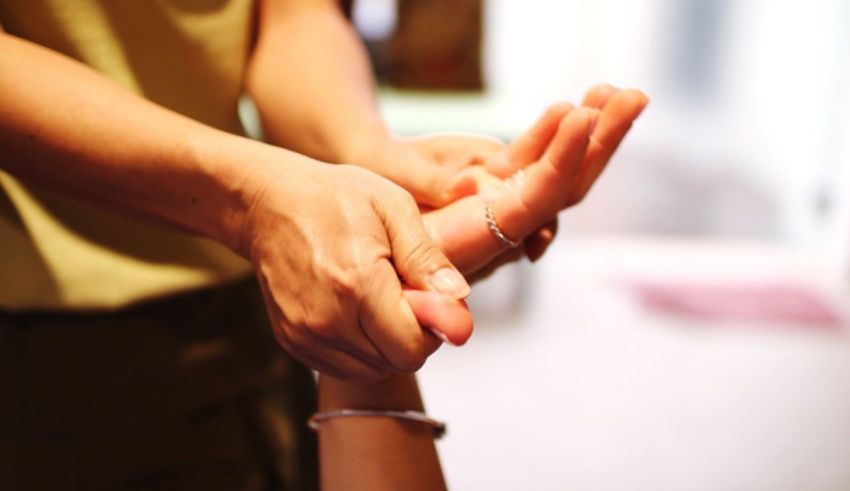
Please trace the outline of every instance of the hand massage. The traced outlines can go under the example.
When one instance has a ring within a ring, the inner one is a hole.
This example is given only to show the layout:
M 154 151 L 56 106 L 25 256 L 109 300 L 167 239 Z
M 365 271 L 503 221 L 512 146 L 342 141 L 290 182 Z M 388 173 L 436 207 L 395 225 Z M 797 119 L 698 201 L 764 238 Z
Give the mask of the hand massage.
M 573 102 L 553 102 L 528 129 L 507 143 L 486 135 L 395 136 L 378 113 L 373 76 L 362 44 L 334 0 L 259 0 L 132 2 L 38 0 L 30 2 L 0 1 L 0 278 L 0 489 L 293 489 L 436 490 L 446 488 L 434 442 L 446 426 L 426 413 L 414 374 L 445 343 L 462 347 L 473 334 L 473 317 L 464 301 L 477 281 L 510 262 L 540 259 L 555 237 L 559 213 L 583 201 L 649 100 L 641 91 L 599 84 Z M 236 111 L 243 93 L 256 103 L 264 141 L 246 137 Z

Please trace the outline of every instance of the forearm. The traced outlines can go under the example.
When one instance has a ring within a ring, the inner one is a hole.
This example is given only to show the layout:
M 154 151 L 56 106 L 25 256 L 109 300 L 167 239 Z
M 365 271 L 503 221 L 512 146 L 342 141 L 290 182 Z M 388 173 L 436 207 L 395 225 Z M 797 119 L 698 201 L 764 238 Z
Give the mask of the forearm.
M 380 117 L 376 104 L 375 85 L 364 49 L 353 29 L 332 0 L 266 0 L 261 5 L 258 43 L 251 58 L 246 87 L 258 106 L 266 138 L 270 142 L 325 161 L 356 163 L 368 143 L 390 137 Z
M 330 491 L 339 489 L 390 490 L 402 489 L 432 491 L 446 488 L 435 446 L 432 429 L 424 424 L 388 418 L 340 418 L 323 422 L 320 431 L 320 461 L 322 488 Z M 411 375 L 395 375 L 379 383 L 369 384 L 346 382 L 323 376 L 319 380 L 319 411 L 330 411 L 347 408 L 414 410 L 422 411 L 423 407 L 415 377 Z
M 0 167 L 18 177 L 93 205 L 216 239 L 235 248 L 242 216 L 250 201 L 245 185 L 255 167 L 283 151 L 210 128 L 138 97 L 85 66 L 59 54 L 0 32 L 0 163 Z

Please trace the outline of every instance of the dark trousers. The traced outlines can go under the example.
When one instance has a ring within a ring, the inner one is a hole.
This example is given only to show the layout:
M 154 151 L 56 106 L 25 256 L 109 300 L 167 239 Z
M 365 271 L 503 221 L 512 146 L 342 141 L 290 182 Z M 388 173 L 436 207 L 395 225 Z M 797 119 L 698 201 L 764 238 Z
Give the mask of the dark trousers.
M 0 313 L 0 489 L 19 490 L 83 489 L 220 490 L 316 489 L 316 441 L 304 423 L 315 406 L 315 389 L 311 372 L 284 353 L 272 336 L 258 289 L 250 282 L 183 295 L 109 313 Z

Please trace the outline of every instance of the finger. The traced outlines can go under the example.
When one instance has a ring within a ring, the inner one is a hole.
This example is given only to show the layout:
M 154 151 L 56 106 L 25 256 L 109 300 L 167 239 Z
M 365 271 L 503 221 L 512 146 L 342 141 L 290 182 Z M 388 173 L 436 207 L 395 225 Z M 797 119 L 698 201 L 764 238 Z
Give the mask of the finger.
M 481 279 L 480 271 L 483 267 L 490 269 L 491 263 L 507 257 L 506 262 L 514 261 L 522 258 L 522 250 L 518 248 L 508 250 L 505 244 L 498 240 L 489 228 L 485 216 L 486 199 L 481 196 L 474 196 L 462 199 L 448 207 L 431 211 L 424 216 L 429 233 L 451 261 L 467 278 Z
M 595 86 L 587 92 L 583 101 L 582 105 L 586 107 L 590 107 L 599 109 L 603 109 L 609 98 L 620 90 L 608 84 L 600 84 Z
M 468 275 L 484 266 L 505 250 L 505 245 L 498 241 L 488 228 L 485 218 L 485 198 L 479 195 L 464 198 L 447 207 L 428 212 L 424 217 L 430 235 L 450 260 L 464 275 Z
M 508 177 L 519 169 L 538 160 L 544 153 L 547 147 L 556 133 L 560 122 L 566 114 L 574 108 L 571 104 L 564 102 L 549 107 L 546 111 L 535 123 L 531 128 L 513 140 L 506 150 L 485 164 L 485 168 L 490 172 L 501 177 Z
M 365 334 L 382 354 L 390 365 L 392 370 L 405 373 L 412 373 L 419 369 L 425 361 L 442 343 L 439 339 L 422 329 L 415 316 L 410 305 L 404 297 L 396 271 L 388 261 L 384 260 L 377 264 L 372 273 L 370 281 L 366 288 L 360 311 L 359 320 Z
M 394 181 L 410 192 L 418 203 L 433 207 L 441 207 L 462 197 L 477 192 L 476 179 L 464 169 L 459 170 L 451 167 L 442 167 L 432 162 L 418 157 L 397 163 L 397 175 Z
M 557 133 L 543 157 L 536 163 L 528 168 L 525 185 L 518 192 L 510 193 L 492 202 L 492 207 L 496 221 L 507 236 L 514 240 L 522 239 L 544 224 L 553 219 L 562 208 L 565 196 L 572 188 L 576 174 L 585 156 L 590 134 L 593 130 L 599 111 L 591 108 L 579 108 L 566 115 L 559 125 Z
M 525 239 L 524 244 L 526 254 L 531 262 L 535 262 L 541 258 L 549 246 L 554 240 L 558 226 L 558 221 L 556 217 Z
M 638 90 L 630 89 L 613 94 L 604 107 L 592 136 L 585 159 L 585 163 L 579 177 L 578 193 L 570 200 L 576 202 L 582 199 L 605 168 L 611 157 L 631 127 L 632 123 L 641 113 L 648 103 L 648 97 Z
M 466 303 L 462 300 L 456 299 L 437 293 L 418 290 L 404 289 L 404 295 L 420 325 L 443 341 L 456 346 L 464 344 L 472 334 L 473 326 L 473 320 Z
M 530 167 L 523 189 L 510 191 L 493 198 L 490 202 L 496 224 L 508 238 L 519 241 L 556 217 L 564 198 L 565 190 L 569 191 L 571 173 L 580 163 L 584 155 L 595 115 L 599 111 L 584 108 L 573 112 L 566 116 L 560 126 L 553 144 L 561 149 Z M 454 264 L 465 274 L 474 273 L 508 250 L 506 244 L 500 241 L 489 227 L 485 217 L 486 198 L 480 196 L 470 196 L 456 202 L 451 206 L 426 213 L 425 219 L 431 235 Z
M 474 194 L 477 190 L 475 179 L 464 169 L 438 165 L 433 159 L 426 158 L 417 150 L 402 144 L 395 144 L 377 148 L 371 156 L 372 162 L 366 163 L 376 171 L 410 192 L 418 203 L 432 207 L 441 207 L 463 196 Z
M 435 291 L 460 299 L 466 297 L 470 290 L 469 285 L 427 233 L 420 213 L 416 205 L 404 192 L 394 200 L 387 199 L 375 204 L 375 208 L 385 227 L 390 245 L 393 265 L 406 284 L 415 289 Z

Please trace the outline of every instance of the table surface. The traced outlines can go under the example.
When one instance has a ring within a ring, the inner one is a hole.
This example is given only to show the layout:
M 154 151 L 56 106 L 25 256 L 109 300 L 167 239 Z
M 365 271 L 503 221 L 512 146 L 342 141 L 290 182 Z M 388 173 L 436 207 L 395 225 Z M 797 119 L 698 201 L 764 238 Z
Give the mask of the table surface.
M 792 249 L 754 242 L 615 237 L 602 239 L 561 237 L 541 263 L 509 268 L 476 288 L 470 301 L 477 320 L 475 335 L 464 348 L 442 348 L 419 374 L 429 412 L 449 422 L 449 435 L 439 446 L 450 487 L 465 490 L 762 490 L 850 490 L 850 339 L 847 326 L 828 328 L 788 323 L 702 319 L 645 309 L 628 285 L 637 280 L 741 285 L 753 283 L 795 285 L 815 293 L 847 319 L 848 287 L 824 259 Z

